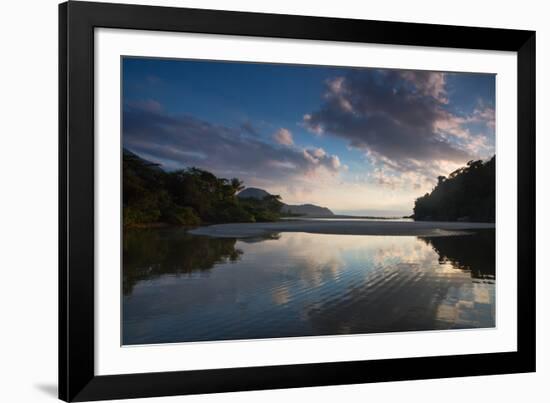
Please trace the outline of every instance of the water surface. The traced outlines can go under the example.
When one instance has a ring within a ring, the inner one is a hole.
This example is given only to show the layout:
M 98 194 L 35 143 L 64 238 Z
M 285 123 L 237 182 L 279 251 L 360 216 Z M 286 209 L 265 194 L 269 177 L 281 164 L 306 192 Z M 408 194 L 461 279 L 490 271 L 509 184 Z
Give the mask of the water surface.
M 283 220 L 309 221 L 354 221 L 377 222 L 414 222 L 414 219 L 406 217 L 370 217 L 372 218 L 364 217 L 356 217 L 338 216 L 331 217 L 309 217 L 305 216 L 287 217 L 280 218 Z
M 483 230 L 467 235 L 441 237 L 332 235 L 301 233 L 283 233 L 255 239 L 222 239 L 190 235 L 178 229 L 126 230 L 124 238 L 123 271 L 123 344 L 137 344 L 326 335 L 385 332 L 495 327 L 495 253 L 494 230 Z

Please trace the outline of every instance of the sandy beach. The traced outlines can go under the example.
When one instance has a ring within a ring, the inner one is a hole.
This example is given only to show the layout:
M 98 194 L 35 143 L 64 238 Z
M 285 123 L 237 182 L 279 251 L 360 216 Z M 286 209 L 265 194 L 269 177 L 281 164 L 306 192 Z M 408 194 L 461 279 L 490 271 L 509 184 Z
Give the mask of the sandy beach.
M 277 222 L 255 223 L 240 223 L 220 224 L 201 227 L 188 231 L 192 234 L 224 238 L 244 238 L 255 237 L 282 232 L 301 232 L 321 234 L 364 235 L 422 236 L 448 236 L 465 234 L 470 230 L 495 228 L 495 223 L 444 222 L 412 221 L 405 222 L 393 221 L 361 221 L 327 220 L 286 220 Z

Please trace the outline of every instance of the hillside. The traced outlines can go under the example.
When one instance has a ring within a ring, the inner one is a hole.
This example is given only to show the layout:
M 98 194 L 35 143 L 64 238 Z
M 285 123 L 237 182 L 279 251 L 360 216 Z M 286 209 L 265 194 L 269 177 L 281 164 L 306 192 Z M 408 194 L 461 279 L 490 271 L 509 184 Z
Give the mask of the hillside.
M 219 178 L 207 171 L 192 167 L 171 172 L 164 171 L 159 165 L 146 160 L 131 151 L 123 149 L 123 221 L 125 227 L 165 224 L 191 226 L 209 223 L 276 221 L 279 217 L 282 205 L 277 196 L 270 196 L 259 199 L 242 199 L 235 196 L 243 188 L 242 182 L 236 178 L 229 179 Z
M 334 216 L 333 212 L 327 208 L 318 206 L 312 204 L 292 205 L 282 203 L 281 214 L 301 216 L 317 216 L 315 217 Z M 249 198 L 262 200 L 264 198 L 272 195 L 265 190 L 251 187 L 252 188 L 247 188 L 240 192 L 237 196 L 242 199 L 249 199 Z
M 451 173 L 448 177 L 442 176 L 438 177 L 438 182 L 432 192 L 416 199 L 413 216 L 415 220 L 421 220 L 491 222 L 495 222 L 495 155 L 488 161 L 470 161 L 467 165 Z
M 334 215 L 332 211 L 326 207 L 322 207 L 311 204 L 295 205 L 290 205 L 284 204 L 281 211 L 283 214 L 287 214 L 305 216 L 317 216 L 315 217 L 333 216 Z
M 264 198 L 271 195 L 266 191 L 258 188 L 248 187 L 241 191 L 237 196 L 242 199 L 246 198 L 250 198 L 262 200 Z

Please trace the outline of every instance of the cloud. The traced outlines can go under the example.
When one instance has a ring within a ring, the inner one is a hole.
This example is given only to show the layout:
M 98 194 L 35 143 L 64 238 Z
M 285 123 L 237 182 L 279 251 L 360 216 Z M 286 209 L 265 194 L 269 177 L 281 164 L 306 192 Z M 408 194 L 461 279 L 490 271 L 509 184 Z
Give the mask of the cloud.
M 324 149 L 321 148 L 317 148 L 312 151 L 314 157 L 315 156 L 317 158 L 321 158 L 325 157 L 327 153 L 326 153 Z
M 248 120 L 244 122 L 243 122 L 240 127 L 244 132 L 254 136 L 259 136 L 260 134 L 259 132 L 253 124 Z
M 336 155 L 331 155 L 327 153 L 324 149 L 320 148 L 310 148 L 308 149 L 303 149 L 302 152 L 305 159 L 314 166 L 323 167 L 329 171 L 338 172 L 342 167 L 339 157 Z
M 157 101 L 153 99 L 149 99 L 145 100 L 141 100 L 129 102 L 127 106 L 149 112 L 160 112 L 162 109 L 162 105 Z
M 488 127 L 494 129 L 495 127 L 495 110 L 496 109 L 481 105 L 475 109 L 471 118 L 475 122 L 480 122 L 484 124 Z
M 450 111 L 446 85 L 446 74 L 437 72 L 380 70 L 353 70 L 343 76 L 326 81 L 326 90 L 320 108 L 303 116 L 303 125 L 316 135 L 328 135 L 342 138 L 348 142 L 348 147 L 361 150 L 373 164 L 401 173 L 412 171 L 424 175 L 441 174 L 437 171 L 445 166 L 458 166 L 475 157 L 478 150 L 474 144 L 482 144 L 483 140 L 478 139 L 480 133 L 472 133 L 471 123 L 481 122 L 494 131 L 494 110 L 478 108 L 470 115 L 460 116 Z
M 310 114 L 305 114 L 303 117 L 303 122 L 305 127 L 310 131 L 320 136 L 323 132 L 323 128 L 321 124 L 314 121 L 313 116 Z
M 284 128 L 281 128 L 273 134 L 273 139 L 279 144 L 289 146 L 293 145 L 294 143 L 292 134 L 289 130 Z
M 441 72 L 415 71 L 400 71 L 400 77 L 412 84 L 420 94 L 431 97 L 444 104 L 448 103 L 447 92 L 445 87 L 446 83 L 446 74 Z
M 162 164 L 169 171 L 194 166 L 211 171 L 221 177 L 237 177 L 245 181 L 247 186 L 280 182 L 281 180 L 298 181 L 308 178 L 337 174 L 341 168 L 338 157 L 316 149 L 302 149 L 298 147 L 280 147 L 264 141 L 259 137 L 249 135 L 250 131 L 243 127 L 236 128 L 213 124 L 191 116 L 175 116 L 134 103 L 125 106 L 123 118 L 123 136 L 124 146 L 146 158 Z
M 338 170 L 336 169 L 340 168 L 341 164 L 339 157 L 335 155 L 334 155 L 330 157 L 331 164 L 333 168 L 333 169 Z

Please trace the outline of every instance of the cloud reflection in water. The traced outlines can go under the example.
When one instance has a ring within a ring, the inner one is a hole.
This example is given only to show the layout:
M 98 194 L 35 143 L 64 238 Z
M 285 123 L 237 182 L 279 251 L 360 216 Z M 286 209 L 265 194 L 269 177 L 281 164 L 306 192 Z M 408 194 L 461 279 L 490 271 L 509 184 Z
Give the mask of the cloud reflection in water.
M 124 257 L 123 344 L 140 344 L 189 341 L 242 339 L 361 333 L 491 327 L 495 324 L 494 230 L 471 235 L 422 239 L 410 236 L 367 236 L 285 233 L 265 239 L 246 240 L 220 239 L 191 236 L 176 230 L 153 230 L 126 234 Z

